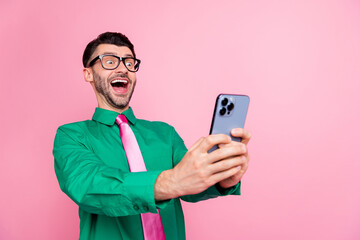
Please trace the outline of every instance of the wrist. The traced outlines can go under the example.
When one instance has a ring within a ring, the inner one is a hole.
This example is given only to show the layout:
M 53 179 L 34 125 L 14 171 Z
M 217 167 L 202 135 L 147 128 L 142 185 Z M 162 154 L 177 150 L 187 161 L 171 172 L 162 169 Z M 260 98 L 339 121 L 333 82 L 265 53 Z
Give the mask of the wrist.
M 171 168 L 170 170 L 166 170 L 160 173 L 155 183 L 155 200 L 159 201 L 166 200 L 179 197 L 180 196 L 178 192 L 176 190 L 176 182 L 174 179 L 173 175 L 173 171 Z

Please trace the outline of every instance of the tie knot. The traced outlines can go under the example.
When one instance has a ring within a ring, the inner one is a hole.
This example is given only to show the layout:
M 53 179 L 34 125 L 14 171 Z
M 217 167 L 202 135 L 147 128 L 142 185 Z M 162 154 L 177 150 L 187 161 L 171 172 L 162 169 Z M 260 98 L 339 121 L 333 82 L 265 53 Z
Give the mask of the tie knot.
M 125 116 L 126 115 L 119 114 L 116 119 L 115 122 L 120 126 L 121 123 L 125 123 L 128 124 L 128 122 Z

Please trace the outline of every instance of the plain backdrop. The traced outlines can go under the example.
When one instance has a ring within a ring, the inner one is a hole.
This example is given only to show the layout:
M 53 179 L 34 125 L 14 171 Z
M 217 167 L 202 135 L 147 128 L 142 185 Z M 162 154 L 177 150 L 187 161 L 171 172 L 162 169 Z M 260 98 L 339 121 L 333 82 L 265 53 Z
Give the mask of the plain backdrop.
M 78 208 L 59 188 L 53 168 L 52 145 L 57 126 L 67 123 L 90 119 L 96 106 L 95 96 L 91 87 L 83 80 L 81 58 L 86 44 L 104 31 L 118 31 L 127 35 L 134 43 L 136 52 L 142 63 L 138 76 L 138 83 L 131 104 L 137 117 L 150 120 L 161 120 L 173 125 L 189 147 L 200 137 L 208 135 L 215 99 L 218 93 L 246 94 L 250 96 L 250 106 L 245 126 L 254 135 L 248 147 L 251 157 L 250 166 L 242 182 L 242 197 L 225 197 L 194 204 L 183 203 L 188 239 L 242 239 L 249 240 L 272 239 L 310 239 L 349 240 L 360 239 L 360 189 L 359 185 L 360 153 L 359 147 L 360 123 L 360 2 L 355 0 L 304 0 L 180 1 L 88 1 L 0 0 L 0 138 L 0 240 L 24 239 L 51 240 L 76 239 L 79 233 Z

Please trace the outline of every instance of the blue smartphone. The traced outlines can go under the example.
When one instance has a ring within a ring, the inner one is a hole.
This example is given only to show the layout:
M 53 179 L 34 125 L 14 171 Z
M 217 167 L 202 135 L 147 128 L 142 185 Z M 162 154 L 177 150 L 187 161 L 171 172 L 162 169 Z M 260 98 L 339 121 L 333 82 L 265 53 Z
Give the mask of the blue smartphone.
M 250 99 L 247 95 L 225 94 L 219 94 L 217 97 L 214 110 L 211 127 L 210 130 L 210 134 L 225 134 L 230 136 L 233 141 L 241 141 L 241 138 L 237 138 L 233 137 L 230 133 L 231 129 L 236 128 L 244 128 L 245 121 L 248 109 Z M 208 150 L 211 152 L 218 148 L 217 145 Z

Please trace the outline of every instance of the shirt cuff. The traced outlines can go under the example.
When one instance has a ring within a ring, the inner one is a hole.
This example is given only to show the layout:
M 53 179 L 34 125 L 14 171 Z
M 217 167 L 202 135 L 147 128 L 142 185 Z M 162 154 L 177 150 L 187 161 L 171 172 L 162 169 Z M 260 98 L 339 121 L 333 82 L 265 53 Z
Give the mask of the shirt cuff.
M 240 191 L 241 183 L 240 181 L 239 183 L 233 186 L 234 187 L 227 188 L 223 188 L 218 184 L 215 185 L 216 189 L 221 196 L 232 195 L 240 195 L 241 193 Z
M 130 174 L 128 174 L 126 178 L 122 184 L 123 191 L 127 193 L 127 200 L 129 201 L 129 205 L 133 208 L 128 210 L 134 214 L 144 213 L 148 212 L 157 213 L 157 205 L 155 201 L 155 194 L 154 189 L 156 180 L 158 176 L 162 171 L 147 171 L 145 172 L 133 172 Z

